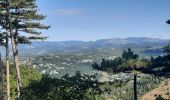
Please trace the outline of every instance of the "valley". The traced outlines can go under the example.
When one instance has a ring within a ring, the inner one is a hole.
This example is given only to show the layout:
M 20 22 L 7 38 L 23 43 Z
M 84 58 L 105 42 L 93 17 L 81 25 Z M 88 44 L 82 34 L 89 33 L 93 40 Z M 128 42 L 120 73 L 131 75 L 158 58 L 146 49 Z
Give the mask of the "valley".
M 95 62 L 100 63 L 102 59 L 103 58 L 107 60 L 113 60 L 118 57 L 122 54 L 124 50 L 127 50 L 127 45 L 132 48 L 133 51 L 138 54 L 142 58 L 150 58 L 151 56 L 155 57 L 159 55 L 163 55 L 162 46 L 167 44 L 169 40 L 163 40 L 159 41 L 159 39 L 143 38 L 135 38 L 131 39 L 128 38 L 123 40 L 119 40 L 120 45 L 113 45 L 118 41 L 113 41 L 114 39 L 108 40 L 110 39 L 104 40 L 102 40 L 91 43 L 87 42 L 76 42 L 70 43 L 69 41 L 67 42 L 54 42 L 52 43 L 50 42 L 34 43 L 30 45 L 20 45 L 20 62 L 21 66 L 27 67 L 36 70 L 42 74 L 44 74 L 48 75 L 53 78 L 61 78 L 67 74 L 72 77 L 78 70 L 81 74 L 92 75 L 96 75 L 99 82 L 105 83 L 110 82 L 111 84 L 106 84 L 101 87 L 106 88 L 110 88 L 111 90 L 111 95 L 107 93 L 102 94 L 105 99 L 109 99 L 110 98 L 114 99 L 125 100 L 126 97 L 128 99 L 126 100 L 131 100 L 133 96 L 131 88 L 132 88 L 132 82 L 130 81 L 124 86 L 114 88 L 118 85 L 115 82 L 127 83 L 125 82 L 129 80 L 133 80 L 132 74 L 126 73 L 118 73 L 120 74 L 109 73 L 102 71 L 97 70 L 92 68 L 92 64 Z M 155 79 L 150 76 L 143 74 L 142 74 L 138 76 L 139 83 L 140 81 L 139 90 L 140 92 L 139 97 L 140 97 L 145 93 L 157 87 L 160 83 L 159 79 Z M 150 80 L 152 80 L 152 83 L 145 83 Z M 120 91 L 123 91 L 123 94 L 120 94 Z M 136 42 L 140 39 L 140 43 Z M 103 45 L 98 45 L 101 44 Z
M 34 43 L 30 45 L 21 45 L 19 49 L 24 52 L 20 53 L 21 57 L 20 58 L 21 64 L 25 66 L 31 67 L 39 71 L 44 74 L 49 74 L 54 77 L 60 77 L 66 74 L 73 74 L 77 71 L 79 71 L 84 74 L 94 73 L 98 72 L 92 68 L 92 64 L 95 62 L 101 62 L 101 59 L 104 58 L 108 60 L 114 60 L 114 58 L 121 56 L 122 52 L 127 49 L 127 46 L 132 48 L 132 50 L 136 53 L 140 55 L 140 57 L 148 58 L 152 56 L 156 56 L 164 53 L 162 51 L 162 46 L 167 44 L 169 40 L 164 40 L 153 38 L 137 38 L 133 37 L 135 38 L 115 39 L 107 39 L 99 40 L 92 42 L 72 41 L 73 42 L 68 41 L 60 42 L 50 42 Z M 140 40 L 140 42 L 137 41 Z
M 161 100 L 170 99 L 170 80 L 170 37 L 168 24 L 170 24 L 169 13 L 170 5 L 170 0 L 155 0 L 99 0 L 17 0 L 0 0 L 0 85 L 0 100 Z

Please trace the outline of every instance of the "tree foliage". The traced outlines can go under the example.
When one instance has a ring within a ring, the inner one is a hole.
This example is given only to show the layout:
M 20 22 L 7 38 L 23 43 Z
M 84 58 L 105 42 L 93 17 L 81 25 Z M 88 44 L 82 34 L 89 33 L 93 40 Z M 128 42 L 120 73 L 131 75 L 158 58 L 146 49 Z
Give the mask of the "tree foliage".
M 170 42 L 167 46 L 163 47 L 163 49 L 164 53 L 169 54 L 170 54 Z
M 169 20 L 165 22 L 168 24 L 170 24 L 170 20 Z
M 96 63 L 92 64 L 92 66 L 94 69 L 101 70 L 105 71 L 112 72 L 116 73 L 121 72 L 131 71 L 135 69 L 135 70 L 139 70 L 147 67 L 145 66 L 148 66 L 149 62 L 149 60 L 145 59 L 143 59 L 139 60 L 138 57 L 140 57 L 136 54 L 129 48 L 126 52 L 126 50 L 123 51 L 122 56 L 123 57 L 118 57 L 113 60 L 106 60 L 103 58 L 100 65 L 99 65 L 95 62 Z
M 10 0 L 9 3 L 4 0 L 0 0 L 0 20 L 1 18 L 0 24 L 1 28 L 5 30 L 6 29 L 10 29 L 11 31 L 11 33 L 10 34 L 14 36 L 16 44 L 17 43 L 30 43 L 32 39 L 33 40 L 42 40 L 46 39 L 46 37 L 42 36 L 42 32 L 37 30 L 42 29 L 49 29 L 50 27 L 51 26 L 47 26 L 41 23 L 41 20 L 43 20 L 47 17 L 43 15 L 38 13 L 38 9 L 36 4 L 36 0 Z M 9 7 L 8 12 L 6 11 L 5 7 Z M 10 14 L 7 14 L 8 13 Z
M 23 87 L 27 87 L 30 83 L 30 82 L 34 80 L 35 82 L 35 80 L 39 80 L 43 77 L 42 76 L 39 72 L 34 70 L 30 68 L 25 67 L 21 67 L 21 72 L 22 76 L 21 74 L 23 81 L 22 80 L 23 84 Z M 11 99 L 14 100 L 15 100 L 17 91 L 16 90 L 16 82 L 15 77 L 16 79 L 15 74 L 16 73 L 15 70 L 14 65 L 10 65 L 10 79 L 11 91 L 10 95 L 11 93 Z M 6 79 L 5 75 L 6 77 L 6 69 L 7 68 L 3 67 L 3 94 L 4 100 L 6 100 Z
M 5 46 L 5 37 L 3 33 L 0 33 L 0 46 Z
M 18 99 L 21 100 L 39 100 L 37 99 L 44 100 L 86 100 L 87 97 L 91 97 L 94 98 L 89 100 L 95 100 L 95 99 L 97 96 L 97 94 L 101 94 L 102 92 L 100 88 L 100 83 L 96 80 L 96 76 L 94 75 L 81 75 L 80 72 L 77 72 L 76 74 L 72 76 L 66 75 L 61 78 L 62 79 L 51 78 L 48 76 L 44 75 L 41 80 L 36 81 L 32 81 L 29 85 L 29 86 L 22 89 L 22 93 L 20 98 Z
M 126 60 L 135 59 L 139 58 L 138 57 L 138 56 L 139 55 L 135 54 L 134 53 L 129 47 L 127 51 L 125 49 L 122 54 L 122 58 Z

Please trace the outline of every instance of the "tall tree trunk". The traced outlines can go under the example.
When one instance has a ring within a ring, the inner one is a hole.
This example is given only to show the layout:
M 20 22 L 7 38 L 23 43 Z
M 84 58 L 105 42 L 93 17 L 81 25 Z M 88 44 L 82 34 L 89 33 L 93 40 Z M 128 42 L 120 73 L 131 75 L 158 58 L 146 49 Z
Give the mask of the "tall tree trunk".
M 19 65 L 19 60 L 18 47 L 18 28 L 16 27 L 15 31 L 15 35 L 14 33 L 13 36 L 14 40 L 13 43 L 14 41 L 15 51 L 16 49 L 14 57 L 15 61 L 15 66 L 16 64 L 15 68 L 17 75 L 16 73 L 17 83 L 16 81 L 17 87 L 17 96 L 19 99 L 20 93 L 20 87 L 22 86 L 21 77 Z M 19 10 L 17 6 L 15 9 L 16 10 L 14 11 L 19 13 Z M 19 17 L 17 17 L 16 19 L 17 21 Z
M 11 41 L 13 54 L 14 58 L 14 62 L 16 70 L 17 86 L 17 95 L 19 98 L 20 94 L 20 88 L 22 85 L 21 81 L 21 77 L 20 72 L 19 63 L 18 50 L 15 42 L 14 37 L 11 31 Z
M 6 31 L 6 73 L 7 87 L 6 86 L 7 90 L 7 98 L 5 99 L 10 100 L 10 80 L 9 65 L 9 42 L 10 28 L 10 19 L 9 4 L 9 0 L 6 0 L 6 14 L 7 12 L 6 19 L 6 28 L 7 26 Z
M 9 28 L 10 38 L 11 40 L 12 48 L 14 59 L 14 64 L 16 71 L 16 79 L 17 91 L 17 95 L 19 98 L 20 94 L 20 87 L 22 86 L 20 74 L 19 62 L 18 57 L 18 51 L 17 50 L 15 41 L 13 31 L 12 33 L 11 24 L 10 14 L 9 5 L 9 0 L 6 0 L 8 5 L 7 8 L 8 19 L 7 17 Z
M 137 74 L 134 74 L 134 100 L 137 100 Z
M 9 46 L 8 39 L 9 41 L 8 37 L 8 33 L 7 31 L 6 42 L 6 73 L 7 87 L 7 100 L 10 100 L 10 81 L 9 68 Z
M 2 69 L 3 70 L 1 58 L 1 52 L 0 54 L 0 100 L 3 100 L 3 91 L 2 86 L 3 80 L 2 82 L 3 77 L 2 74 L 3 76 L 2 71 L 3 73 Z

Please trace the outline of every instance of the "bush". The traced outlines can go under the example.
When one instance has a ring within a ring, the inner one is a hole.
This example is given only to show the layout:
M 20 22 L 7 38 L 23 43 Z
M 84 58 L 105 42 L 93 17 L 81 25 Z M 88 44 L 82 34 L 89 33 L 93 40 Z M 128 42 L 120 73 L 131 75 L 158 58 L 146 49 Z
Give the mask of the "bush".
M 95 98 L 97 98 L 101 97 L 100 95 L 102 92 L 100 88 L 100 84 L 96 79 L 95 75 L 81 75 L 80 72 L 78 72 L 73 76 L 66 75 L 60 79 L 54 78 L 52 78 L 46 75 L 43 75 L 42 79 L 37 81 L 33 81 L 26 87 L 22 89 L 22 93 L 20 98 L 18 99 L 21 100 L 59 100 L 85 100 L 85 98 L 88 98 L 88 100 L 95 100 Z

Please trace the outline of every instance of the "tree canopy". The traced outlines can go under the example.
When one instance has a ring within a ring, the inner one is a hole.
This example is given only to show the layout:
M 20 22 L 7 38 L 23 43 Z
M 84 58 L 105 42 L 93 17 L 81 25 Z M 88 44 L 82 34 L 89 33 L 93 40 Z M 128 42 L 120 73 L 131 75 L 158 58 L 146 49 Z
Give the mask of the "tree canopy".
M 28 87 L 22 88 L 22 93 L 20 98 L 18 99 L 21 100 L 35 100 L 39 99 L 44 100 L 85 100 L 89 97 L 93 97 L 92 98 L 88 100 L 95 100 L 96 96 L 102 93 L 102 91 L 100 88 L 100 84 L 97 80 L 95 75 L 81 75 L 80 72 L 77 72 L 76 74 L 72 76 L 66 75 L 61 78 L 62 79 L 51 78 L 48 76 L 44 75 L 41 80 L 31 82 Z

